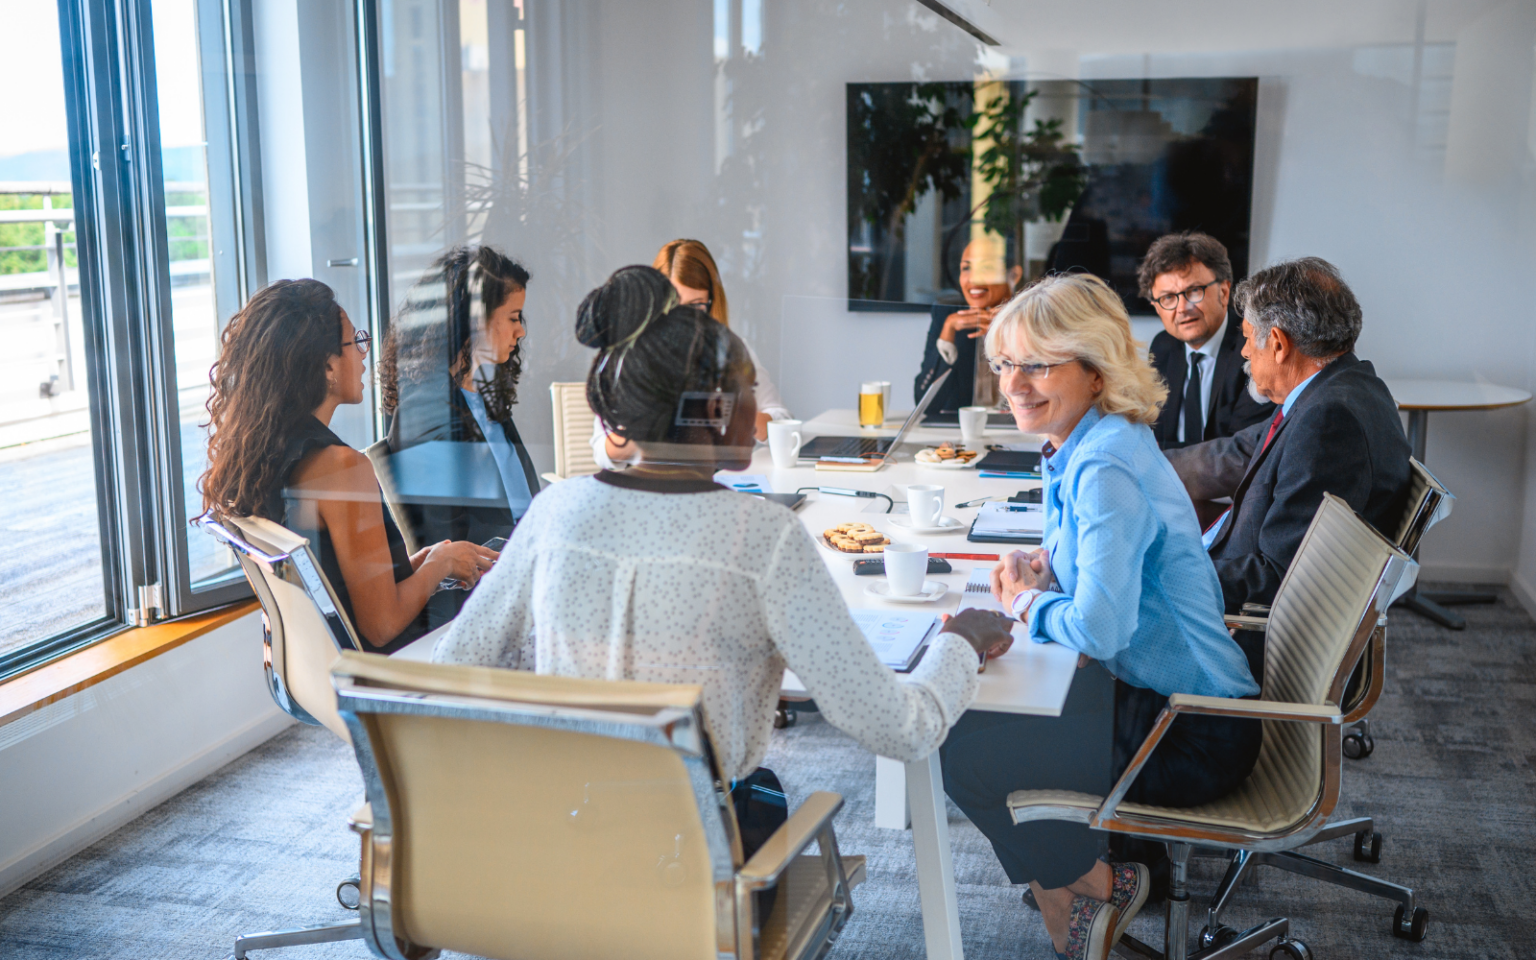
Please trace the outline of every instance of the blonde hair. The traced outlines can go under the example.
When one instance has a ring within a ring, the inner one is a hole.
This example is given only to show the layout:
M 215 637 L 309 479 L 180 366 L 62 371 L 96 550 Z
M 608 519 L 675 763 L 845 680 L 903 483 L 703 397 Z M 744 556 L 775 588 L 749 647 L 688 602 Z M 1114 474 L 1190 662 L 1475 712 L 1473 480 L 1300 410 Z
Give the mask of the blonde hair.
M 711 301 L 710 316 L 728 328 L 728 303 L 716 263 L 705 245 L 700 241 L 688 239 L 676 239 L 664 245 L 653 262 L 653 267 L 674 281 L 692 289 L 708 291 Z
M 1119 295 L 1100 279 L 1087 273 L 1047 276 L 1020 292 L 998 311 L 985 338 L 986 356 L 997 358 L 1006 342 L 1021 343 L 1029 360 L 1047 363 L 1065 363 L 1076 359 L 1101 376 L 1104 385 L 1095 403 L 1104 414 L 1120 414 L 1136 424 L 1155 423 L 1169 390 L 1148 360 L 1145 346 L 1133 338 L 1127 313 Z

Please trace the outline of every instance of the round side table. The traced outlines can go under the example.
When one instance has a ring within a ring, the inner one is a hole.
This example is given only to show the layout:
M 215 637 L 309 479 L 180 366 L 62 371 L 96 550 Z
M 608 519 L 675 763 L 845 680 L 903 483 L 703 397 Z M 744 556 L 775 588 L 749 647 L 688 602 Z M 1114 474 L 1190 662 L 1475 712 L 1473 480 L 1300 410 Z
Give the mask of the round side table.
M 1414 458 L 1426 464 L 1427 427 L 1430 411 L 1456 411 L 1489 410 L 1519 405 L 1531 401 L 1531 393 L 1520 389 L 1481 383 L 1429 380 L 1390 379 L 1385 381 L 1400 409 L 1408 413 L 1408 435 Z M 1465 619 L 1445 608 L 1454 605 L 1495 602 L 1495 595 L 1482 592 L 1441 592 L 1419 591 L 1416 587 L 1400 598 L 1399 603 L 1427 618 L 1453 629 L 1465 629 Z

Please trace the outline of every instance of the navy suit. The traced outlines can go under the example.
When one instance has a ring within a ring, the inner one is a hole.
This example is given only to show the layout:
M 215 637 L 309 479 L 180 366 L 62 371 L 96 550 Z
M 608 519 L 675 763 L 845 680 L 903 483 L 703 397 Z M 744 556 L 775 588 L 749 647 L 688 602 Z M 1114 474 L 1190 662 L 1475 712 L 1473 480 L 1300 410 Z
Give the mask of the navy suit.
M 1234 505 L 1210 551 L 1221 583 L 1226 613 L 1238 613 L 1244 602 L 1270 604 L 1326 492 L 1341 497 L 1378 530 L 1393 530 L 1402 515 L 1408 491 L 1410 450 L 1394 400 L 1370 364 L 1347 352 L 1319 371 L 1284 418 L 1268 448 L 1262 448 L 1269 423 L 1257 423 L 1233 436 L 1165 451 L 1195 502 L 1230 496 Z M 1262 635 L 1238 635 L 1257 677 L 1262 682 Z
M 1244 373 L 1241 352 L 1245 340 L 1239 317 L 1229 311 L 1223 338 L 1217 352 L 1214 373 L 1210 373 L 1208 364 L 1201 369 L 1212 377 L 1210 408 L 1202 413 L 1203 435 L 1180 443 L 1178 434 L 1188 370 L 1187 355 L 1184 343 L 1163 330 L 1153 339 L 1150 350 L 1150 361 L 1169 387 L 1169 396 L 1153 429 L 1160 447 L 1167 449 L 1207 440 L 1229 437 L 1256 423 L 1268 423 L 1277 408 L 1273 403 L 1255 400 L 1247 390 L 1248 378 Z

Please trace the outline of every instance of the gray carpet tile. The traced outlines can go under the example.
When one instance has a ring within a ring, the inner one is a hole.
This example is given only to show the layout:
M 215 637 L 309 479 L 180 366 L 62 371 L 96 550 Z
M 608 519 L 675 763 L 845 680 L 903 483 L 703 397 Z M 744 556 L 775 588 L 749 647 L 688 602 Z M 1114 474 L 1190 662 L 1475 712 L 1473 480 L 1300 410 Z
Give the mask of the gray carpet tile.
M 1389 638 L 1387 691 L 1372 717 L 1377 750 L 1365 761 L 1346 761 L 1340 816 L 1374 815 L 1386 837 L 1382 863 L 1357 868 L 1415 887 L 1431 913 L 1430 938 L 1418 945 L 1390 937 L 1390 903 L 1266 869 L 1239 893 L 1227 919 L 1234 927 L 1285 915 L 1320 960 L 1331 958 L 1508 958 L 1528 956 L 1536 924 L 1536 723 L 1536 624 L 1502 591 L 1498 605 L 1462 608 L 1471 625 L 1464 633 L 1441 629 L 1404 612 L 1393 615 Z M 218 958 L 228 954 L 234 934 L 291 925 L 337 922 L 350 916 L 333 901 L 333 886 L 356 869 L 356 844 L 344 821 L 361 796 L 360 780 L 348 750 L 321 728 L 293 728 L 0 901 L 0 956 L 7 960 L 110 958 Z M 856 911 L 832 958 L 921 958 L 923 946 L 910 834 L 872 827 L 874 759 L 815 715 L 803 715 L 797 726 L 776 735 L 769 759 L 796 803 L 814 789 L 835 790 L 847 799 L 837 827 L 843 850 L 869 857 L 869 881 L 855 892 Z M 950 827 L 967 957 L 979 960 L 1052 956 L 1039 917 L 1023 908 L 982 836 L 951 806 Z M 342 943 L 252 955 L 296 960 L 367 957 L 361 943 Z M 1213 888 L 1223 864 L 1202 858 L 1192 865 L 1197 902 Z M 1132 928 L 1142 940 L 1161 942 L 1161 913 L 1148 911 Z M 1348 839 L 1311 848 L 1326 859 L 1353 866 Z

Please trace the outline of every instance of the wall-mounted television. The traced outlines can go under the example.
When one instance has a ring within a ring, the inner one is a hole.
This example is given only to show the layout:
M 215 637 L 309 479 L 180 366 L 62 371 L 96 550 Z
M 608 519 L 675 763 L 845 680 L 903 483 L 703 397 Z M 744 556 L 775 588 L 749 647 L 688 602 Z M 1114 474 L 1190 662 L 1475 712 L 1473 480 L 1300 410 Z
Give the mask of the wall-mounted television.
M 1152 314 L 1151 305 L 1137 295 L 1136 268 L 1151 242 L 1165 233 L 1194 229 L 1210 233 L 1227 246 L 1237 278 L 1248 270 L 1258 80 L 1254 78 L 1179 78 L 1151 80 L 914 82 L 847 84 L 849 308 L 867 311 L 927 311 L 933 303 L 961 302 L 956 279 L 961 253 L 977 231 L 988 230 L 1030 279 L 1046 271 L 1085 270 L 1100 276 L 1118 290 L 1132 315 Z

